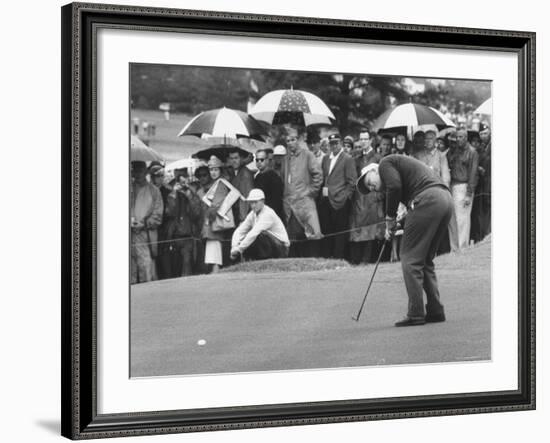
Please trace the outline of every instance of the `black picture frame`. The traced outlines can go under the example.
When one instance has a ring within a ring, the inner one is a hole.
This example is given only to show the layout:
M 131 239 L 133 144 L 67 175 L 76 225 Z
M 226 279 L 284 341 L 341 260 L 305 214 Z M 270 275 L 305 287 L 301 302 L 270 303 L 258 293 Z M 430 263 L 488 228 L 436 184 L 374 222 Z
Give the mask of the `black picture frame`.
M 293 425 L 522 410 L 535 409 L 535 33 L 510 31 L 335 20 L 316 18 L 290 17 L 93 4 L 74 3 L 62 7 L 62 78 L 62 335 L 62 435 L 72 439 L 96 438 Z M 512 52 L 517 54 L 519 63 L 518 182 L 519 197 L 518 310 L 519 377 L 517 390 L 462 394 L 266 405 L 99 415 L 97 411 L 96 332 L 96 247 L 96 190 L 95 79 L 94 64 L 96 31 L 99 27 L 155 30 L 302 39 Z

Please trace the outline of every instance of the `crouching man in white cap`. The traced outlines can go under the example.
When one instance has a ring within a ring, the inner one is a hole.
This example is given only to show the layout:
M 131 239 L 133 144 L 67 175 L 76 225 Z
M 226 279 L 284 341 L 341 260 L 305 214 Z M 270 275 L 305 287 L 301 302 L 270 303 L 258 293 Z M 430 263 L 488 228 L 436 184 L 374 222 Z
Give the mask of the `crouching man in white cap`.
M 283 223 L 274 210 L 265 204 L 265 196 L 263 191 L 259 189 L 252 189 L 247 199 L 252 209 L 248 214 L 245 219 L 234 232 L 232 237 L 231 258 L 234 259 L 241 255 L 248 259 L 258 260 L 272 258 L 282 258 L 288 256 L 289 238 Z

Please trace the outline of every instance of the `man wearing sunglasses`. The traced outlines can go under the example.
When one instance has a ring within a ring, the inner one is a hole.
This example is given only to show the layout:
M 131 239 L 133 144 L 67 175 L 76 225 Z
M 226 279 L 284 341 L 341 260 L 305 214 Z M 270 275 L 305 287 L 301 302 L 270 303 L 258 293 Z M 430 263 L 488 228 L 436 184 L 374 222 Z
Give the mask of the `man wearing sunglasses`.
M 269 160 L 267 150 L 261 149 L 255 153 L 256 163 L 258 171 L 254 178 L 254 187 L 263 191 L 265 195 L 265 204 L 274 210 L 281 220 L 285 220 L 283 209 L 283 192 L 284 188 L 282 180 L 278 174 L 274 170 L 269 167 Z

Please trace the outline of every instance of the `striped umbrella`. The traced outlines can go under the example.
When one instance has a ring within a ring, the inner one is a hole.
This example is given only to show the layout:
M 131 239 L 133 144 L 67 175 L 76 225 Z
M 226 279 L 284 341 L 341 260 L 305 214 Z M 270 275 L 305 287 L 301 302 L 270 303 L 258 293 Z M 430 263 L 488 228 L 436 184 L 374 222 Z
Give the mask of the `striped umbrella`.
M 492 98 L 489 98 L 478 107 L 474 112 L 474 113 L 486 115 L 492 115 Z
M 325 103 L 318 97 L 313 94 L 304 91 L 289 89 L 291 90 L 278 90 L 270 92 L 262 97 L 253 107 L 251 113 L 256 119 L 275 125 L 279 124 L 292 123 L 307 126 L 319 124 L 331 125 L 335 119 L 334 115 Z
M 164 162 L 164 158 L 158 153 L 154 150 L 146 145 L 143 141 L 132 134 L 131 138 L 131 142 L 130 157 L 131 161 L 142 161 L 146 162 L 155 161 Z
M 249 115 L 243 111 L 235 110 L 223 107 L 221 108 L 202 112 L 189 121 L 177 136 L 215 137 L 231 138 L 235 139 L 243 137 L 263 141 L 263 137 L 266 133 L 262 125 Z
M 417 128 L 428 125 L 434 125 L 439 130 L 450 127 L 455 127 L 454 123 L 440 112 L 433 108 L 424 105 L 412 103 L 407 103 L 388 110 L 377 118 L 373 125 L 373 130 L 381 132 L 385 132 L 398 131 L 404 128 L 409 129 L 415 127 Z

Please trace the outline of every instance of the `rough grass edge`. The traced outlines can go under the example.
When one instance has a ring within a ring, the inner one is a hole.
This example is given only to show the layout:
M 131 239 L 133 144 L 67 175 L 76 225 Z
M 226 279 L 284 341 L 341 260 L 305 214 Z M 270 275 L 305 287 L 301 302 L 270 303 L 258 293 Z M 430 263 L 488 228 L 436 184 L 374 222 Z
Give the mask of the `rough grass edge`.
M 316 271 L 329 271 L 354 268 L 359 268 L 371 265 L 363 263 L 356 265 L 351 264 L 345 260 L 320 258 L 286 258 L 284 259 L 272 259 L 253 261 L 247 261 L 233 265 L 220 269 L 220 273 L 234 273 L 238 272 L 253 273 L 313 272 Z M 489 235 L 480 242 L 469 246 L 460 252 L 444 254 L 438 257 L 443 265 L 451 263 L 465 268 L 472 263 L 469 263 L 471 253 L 477 249 L 491 243 L 491 235 Z M 393 264 L 386 262 L 382 264 Z
M 254 261 L 250 261 L 239 263 L 222 269 L 219 271 L 227 273 L 234 272 L 270 273 L 285 272 L 300 272 L 317 271 L 338 270 L 352 267 L 352 265 L 345 260 L 316 258 L 286 258 L 282 259 L 271 259 Z

